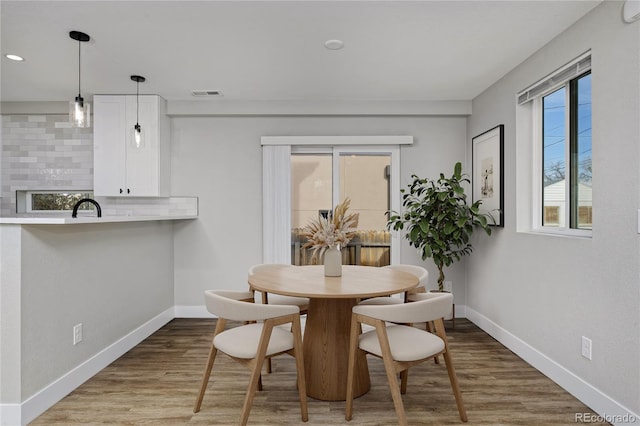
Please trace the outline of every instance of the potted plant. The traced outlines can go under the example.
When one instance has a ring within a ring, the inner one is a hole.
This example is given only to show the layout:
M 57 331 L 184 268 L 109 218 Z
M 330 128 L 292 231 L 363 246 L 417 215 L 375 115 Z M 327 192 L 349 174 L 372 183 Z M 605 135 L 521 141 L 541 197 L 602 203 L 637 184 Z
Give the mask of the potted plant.
M 441 173 L 437 181 L 412 175 L 413 182 L 408 185 L 408 190 L 401 189 L 403 210 L 402 214 L 392 211 L 387 226 L 391 230 L 407 230 L 405 235 L 411 245 L 417 248 L 423 260 L 431 256 L 439 271 L 438 282 L 438 291 L 444 291 L 444 267 L 449 265 L 472 252 L 470 237 L 476 227 L 482 228 L 489 236 L 491 232 L 490 223 L 496 222 L 490 214 L 480 212 L 481 199 L 468 205 L 462 183 L 471 183 L 468 175 L 462 173 L 462 163 L 456 162 L 452 176 L 448 179 Z

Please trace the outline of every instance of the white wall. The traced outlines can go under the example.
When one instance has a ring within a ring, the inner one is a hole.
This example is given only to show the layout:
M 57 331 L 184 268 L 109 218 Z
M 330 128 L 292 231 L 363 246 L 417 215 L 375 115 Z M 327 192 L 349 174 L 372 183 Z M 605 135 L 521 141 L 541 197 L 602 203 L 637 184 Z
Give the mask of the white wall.
M 173 306 L 173 261 L 172 222 L 120 223 L 119 224 L 22 226 L 21 301 L 21 364 L 22 378 L 21 401 L 25 400 L 135 329 Z M 73 325 L 83 323 L 83 341 L 73 346 Z
M 173 117 L 172 194 L 199 195 L 199 220 L 175 225 L 175 302 L 177 306 L 203 306 L 203 290 L 211 288 L 226 288 L 245 289 L 248 266 L 262 261 L 262 170 L 260 137 L 291 135 L 414 135 L 414 146 L 401 148 L 401 186 L 406 186 L 412 173 L 435 178 L 441 170 L 450 174 L 456 161 L 463 161 L 465 157 L 466 117 L 249 117 Z M 447 278 L 453 280 L 457 303 L 464 304 L 464 269 L 461 263 L 450 268 Z M 401 254 L 401 262 L 422 264 L 421 260 L 405 242 Z M 424 264 L 431 272 L 435 287 L 436 270 L 430 258 Z
M 478 240 L 475 252 L 467 261 L 467 306 L 473 310 L 475 317 L 520 345 L 538 354 L 541 365 L 556 365 L 561 373 L 557 377 L 575 377 L 582 387 L 607 396 L 636 413 L 640 412 L 640 358 L 639 237 L 637 233 L 637 210 L 640 205 L 639 141 L 640 91 L 640 22 L 624 24 L 621 18 L 622 2 L 605 2 L 479 96 L 473 102 L 473 115 L 469 118 L 467 139 L 501 123 L 505 125 L 505 227 L 489 239 Z M 588 49 L 592 50 L 593 150 L 593 236 L 590 240 L 537 235 L 515 231 L 517 218 L 527 216 L 520 201 L 531 192 L 516 190 L 516 158 L 528 153 L 516 150 L 516 93 Z M 593 339 L 593 361 L 581 357 L 581 335 Z

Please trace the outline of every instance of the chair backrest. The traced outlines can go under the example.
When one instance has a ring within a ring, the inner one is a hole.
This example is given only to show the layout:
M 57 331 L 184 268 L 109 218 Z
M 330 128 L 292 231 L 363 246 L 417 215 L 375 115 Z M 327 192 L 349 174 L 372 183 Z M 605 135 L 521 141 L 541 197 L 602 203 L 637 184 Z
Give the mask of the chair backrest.
M 294 265 L 286 264 L 255 264 L 250 267 L 248 271 L 248 275 L 253 275 L 262 269 L 270 269 L 276 267 L 291 267 Z
M 241 300 L 253 297 L 250 292 L 243 292 L 219 290 L 207 290 L 205 293 L 205 301 L 207 309 L 209 312 L 221 318 L 238 321 L 259 321 L 277 317 L 299 313 L 299 307 L 287 305 L 269 305 L 251 303 Z
M 369 305 L 365 302 L 353 308 L 353 312 L 359 314 L 386 321 L 397 323 L 415 323 L 433 321 L 444 317 L 451 312 L 453 301 L 453 295 L 450 293 L 418 293 L 412 303 L 384 305 L 373 304 Z
M 429 272 L 423 267 L 415 265 L 407 264 L 397 264 L 395 265 L 388 265 L 384 267 L 386 268 L 393 269 L 413 274 L 419 279 L 419 283 L 417 287 L 426 287 L 428 282 Z

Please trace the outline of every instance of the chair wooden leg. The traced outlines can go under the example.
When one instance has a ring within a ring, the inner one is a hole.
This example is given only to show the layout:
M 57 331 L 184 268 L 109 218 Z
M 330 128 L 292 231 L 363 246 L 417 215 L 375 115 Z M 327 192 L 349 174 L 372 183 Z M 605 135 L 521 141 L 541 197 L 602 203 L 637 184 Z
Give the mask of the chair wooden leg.
M 407 419 L 402 400 L 400 389 L 398 385 L 394 362 L 392 357 L 387 334 L 386 333 L 385 325 L 383 321 L 377 321 L 376 330 L 381 350 L 386 373 L 395 409 L 398 419 L 398 424 L 401 426 L 407 426 Z
M 262 360 L 255 360 L 257 361 L 252 371 L 250 381 L 247 389 L 240 419 L 240 425 L 244 426 L 247 424 L 249 416 L 256 390 L 261 379 L 261 371 L 263 358 Z
M 388 380 L 389 386 L 391 392 L 395 410 L 398 418 L 398 424 L 402 426 L 406 426 L 407 422 L 406 413 L 405 413 L 401 395 L 393 365 L 393 361 L 387 357 L 383 357 Z
M 465 407 L 463 402 L 462 397 L 454 367 L 452 361 L 450 353 L 447 350 L 443 355 L 451 384 L 454 394 L 457 406 L 459 411 L 460 417 L 463 422 L 467 422 L 467 416 Z
M 443 322 L 440 318 L 435 324 L 438 335 L 445 341 L 445 350 L 443 354 L 449 378 L 456 402 L 460 417 L 463 422 L 467 422 L 468 418 L 466 412 L 454 367 L 452 358 L 448 346 Z
M 247 424 L 255 393 L 261 381 L 261 372 L 265 358 L 266 352 L 270 338 L 273 326 L 272 324 L 266 325 L 271 320 L 267 320 L 264 324 L 260 342 L 257 349 L 257 353 L 255 358 L 250 380 L 246 393 L 240 420 L 240 424 L 244 426 Z
M 201 387 L 195 404 L 193 412 L 196 413 L 200 411 L 201 406 L 203 399 L 209 380 L 213 364 L 217 353 L 217 349 L 215 347 L 212 342 L 209 354 L 208 359 L 203 376 Z
M 266 370 L 268 374 L 272 373 L 272 365 L 271 358 L 268 358 L 266 361 Z M 268 293 L 265 292 L 261 292 L 262 304 L 268 304 Z
M 400 390 L 401 388 L 401 393 L 402 395 L 406 394 L 408 377 L 408 370 L 405 370 L 400 373 L 401 383 Z
M 301 328 L 299 318 L 298 318 L 293 322 L 292 330 L 294 337 L 294 354 L 296 362 L 297 380 L 297 384 L 299 393 L 301 412 L 301 418 L 303 422 L 308 422 L 308 409 L 306 389 L 306 381 L 304 367 L 303 350 L 301 332 Z
M 267 349 L 273 328 L 273 320 L 270 319 L 265 321 L 262 327 L 262 332 L 260 336 L 260 343 L 258 346 L 255 359 L 253 361 L 253 368 L 251 371 L 251 377 L 244 400 L 244 402 L 240 416 L 240 425 L 245 426 L 249 420 L 249 415 L 257 389 L 262 381 L 262 366 L 266 357 Z
M 217 352 L 212 339 L 211 347 L 209 353 L 208 359 L 202 381 L 201 388 L 194 407 L 194 413 L 200 412 L 201 405 L 209 380 L 212 368 Z M 223 331 L 226 324 L 226 320 L 219 318 L 216 322 L 216 327 L 214 333 L 214 337 L 218 334 Z
M 345 420 L 349 421 L 352 419 L 354 388 L 355 362 L 356 359 L 357 343 L 360 325 L 357 321 L 356 317 L 352 317 L 350 333 L 348 365 L 346 397 L 346 403 Z
M 425 327 L 427 331 L 433 333 L 434 331 L 434 327 L 432 323 L 432 322 L 427 321 L 429 322 L 426 322 L 426 326 Z M 434 357 L 434 362 L 435 364 L 439 364 L 439 357 L 437 356 Z

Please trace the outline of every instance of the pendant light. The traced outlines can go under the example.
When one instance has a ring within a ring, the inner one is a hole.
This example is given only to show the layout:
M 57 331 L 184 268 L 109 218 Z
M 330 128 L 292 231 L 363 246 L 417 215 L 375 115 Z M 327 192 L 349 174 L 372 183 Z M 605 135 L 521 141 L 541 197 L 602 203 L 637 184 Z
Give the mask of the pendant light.
M 136 82 L 136 123 L 133 129 L 133 140 L 135 148 L 142 148 L 144 145 L 144 135 L 141 127 L 139 123 L 139 82 L 145 82 L 146 78 L 141 76 L 135 75 L 131 75 L 130 79 Z
M 84 33 L 77 31 L 71 31 L 69 35 L 71 39 L 78 41 L 78 95 L 74 101 L 70 101 L 69 115 L 71 123 L 73 127 L 90 127 L 90 104 L 83 99 L 80 88 L 81 78 L 81 43 L 90 41 L 90 36 Z

